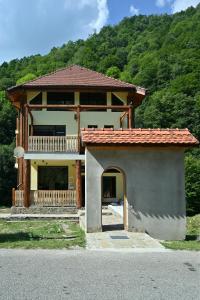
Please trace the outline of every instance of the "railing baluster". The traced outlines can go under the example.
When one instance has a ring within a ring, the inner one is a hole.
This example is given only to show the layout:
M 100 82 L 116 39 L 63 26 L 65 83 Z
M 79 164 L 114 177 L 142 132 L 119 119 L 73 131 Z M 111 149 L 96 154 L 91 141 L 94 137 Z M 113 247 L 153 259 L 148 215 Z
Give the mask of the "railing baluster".
M 66 152 L 70 153 L 77 152 L 78 150 L 78 136 L 74 135 L 69 135 L 71 136 L 29 136 L 29 138 L 28 151 L 35 152 Z

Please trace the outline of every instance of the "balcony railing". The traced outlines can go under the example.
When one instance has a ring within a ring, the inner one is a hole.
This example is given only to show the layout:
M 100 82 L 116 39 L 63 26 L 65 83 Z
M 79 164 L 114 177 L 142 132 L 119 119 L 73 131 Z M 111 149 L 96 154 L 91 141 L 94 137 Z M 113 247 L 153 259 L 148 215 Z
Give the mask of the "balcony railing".
M 78 136 L 76 135 L 70 135 L 66 136 L 29 136 L 28 141 L 28 151 L 33 152 L 66 152 L 71 153 L 78 152 Z
M 34 205 L 40 207 L 72 207 L 76 206 L 76 190 L 38 190 L 34 191 L 31 191 L 30 197 L 31 203 L 31 205 Z M 24 203 L 24 191 L 22 190 L 16 190 L 15 193 L 15 198 L 13 204 L 14 206 L 19 207 L 23 207 Z

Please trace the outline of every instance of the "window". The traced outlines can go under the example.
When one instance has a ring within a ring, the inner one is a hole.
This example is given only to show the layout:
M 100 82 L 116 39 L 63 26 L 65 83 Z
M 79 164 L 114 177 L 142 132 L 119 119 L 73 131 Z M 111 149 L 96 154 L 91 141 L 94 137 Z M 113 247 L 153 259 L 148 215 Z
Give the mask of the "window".
M 66 126 L 64 125 L 33 125 L 33 135 L 36 136 L 65 136 L 66 134 Z
M 68 167 L 54 166 L 38 166 L 38 190 L 68 190 Z
M 80 105 L 107 105 L 107 94 L 105 93 L 91 93 L 81 92 L 80 95 Z M 106 109 L 100 109 L 102 110 L 97 110 L 100 111 L 106 111 Z M 90 111 L 95 111 L 95 109 L 94 109 Z
M 116 198 L 116 177 L 114 176 L 104 176 L 103 179 L 103 197 L 106 198 Z
M 111 102 L 113 106 L 121 106 L 125 104 L 117 97 L 112 93 L 112 95 Z M 112 109 L 113 112 L 121 111 L 122 110 Z
M 52 105 L 74 105 L 74 93 L 72 92 L 48 92 L 47 95 L 47 104 Z M 61 111 L 66 109 L 56 108 L 49 108 L 46 110 L 51 111 Z
M 113 130 L 114 126 L 112 125 L 104 125 L 104 128 L 112 128 Z
M 98 128 L 98 126 L 96 125 L 88 125 L 88 128 Z
M 42 93 L 40 92 L 39 94 L 30 100 L 30 104 L 42 104 Z

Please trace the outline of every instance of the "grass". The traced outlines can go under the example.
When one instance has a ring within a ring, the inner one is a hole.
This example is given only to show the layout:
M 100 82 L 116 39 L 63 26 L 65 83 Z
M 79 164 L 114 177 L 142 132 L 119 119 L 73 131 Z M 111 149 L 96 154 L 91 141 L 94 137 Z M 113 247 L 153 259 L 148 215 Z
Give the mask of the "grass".
M 36 220 L 16 221 L 10 221 L 0 220 L 0 248 L 19 248 L 32 249 L 36 248 L 51 249 L 59 249 L 77 247 L 75 246 L 84 247 L 85 245 L 85 235 L 79 225 L 74 223 L 61 220 L 44 220 L 40 221 Z
M 166 247 L 166 248 L 180 250 L 193 250 L 200 251 L 200 240 L 197 240 L 197 237 L 200 236 L 200 214 L 197 215 L 192 217 L 187 217 L 187 232 L 186 239 L 183 241 L 167 241 L 161 243 Z

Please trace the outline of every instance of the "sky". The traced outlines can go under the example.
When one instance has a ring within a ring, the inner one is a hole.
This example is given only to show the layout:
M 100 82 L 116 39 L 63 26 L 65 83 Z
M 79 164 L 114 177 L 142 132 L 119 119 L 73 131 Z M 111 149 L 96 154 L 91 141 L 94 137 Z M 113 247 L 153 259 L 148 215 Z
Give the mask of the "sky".
M 0 0 L 0 64 L 5 61 L 9 61 L 13 59 L 36 54 L 46 54 L 50 51 L 52 47 L 56 47 L 61 46 L 70 40 L 75 41 L 78 39 L 85 39 L 91 34 L 95 32 L 99 32 L 103 26 L 111 24 L 112 25 L 117 23 L 125 17 L 142 14 L 148 15 L 150 14 L 175 13 L 186 9 L 191 6 L 195 7 L 200 1 L 200 0 Z

